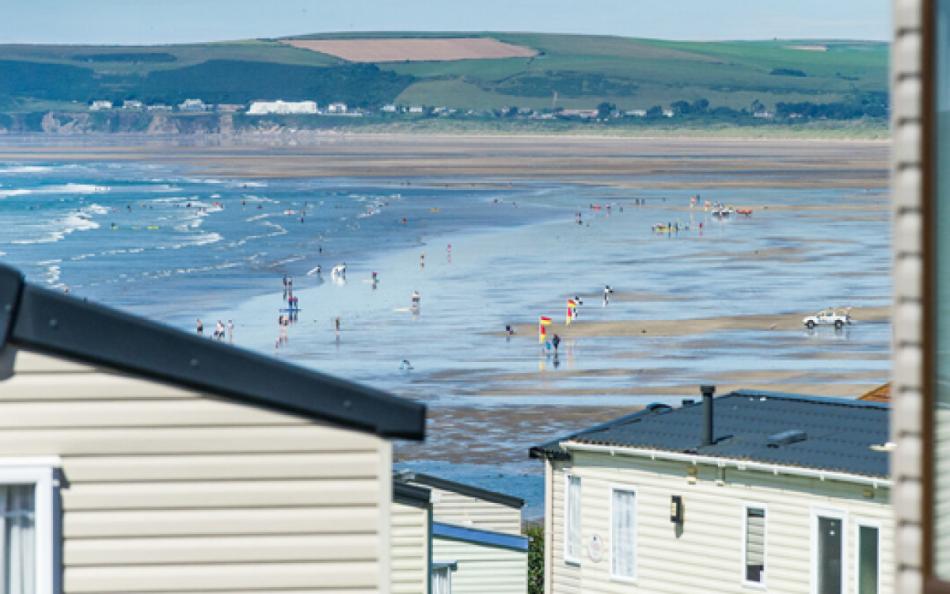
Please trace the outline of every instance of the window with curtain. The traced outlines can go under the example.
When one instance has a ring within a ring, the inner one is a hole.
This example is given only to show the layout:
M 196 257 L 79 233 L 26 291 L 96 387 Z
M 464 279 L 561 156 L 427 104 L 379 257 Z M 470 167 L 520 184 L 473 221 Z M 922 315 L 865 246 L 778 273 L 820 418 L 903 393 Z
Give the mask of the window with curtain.
M 765 531 L 766 513 L 764 508 L 749 507 L 745 508 L 745 549 L 744 553 L 745 563 L 745 581 L 760 584 L 765 582 Z
M 612 493 L 611 512 L 611 576 L 630 579 L 635 577 L 635 492 L 631 490 L 614 489 Z
M 432 594 L 451 594 L 452 588 L 452 566 L 448 565 L 433 567 L 431 577 L 431 590 Z
M 879 572 L 879 528 L 870 526 L 860 526 L 858 535 L 859 539 L 858 548 L 858 594 L 878 594 Z
M 3 536 L 2 545 L 2 561 L 0 583 L 3 587 L 2 594 L 35 594 L 35 584 L 36 570 L 34 525 L 35 517 L 34 485 L 0 485 L 0 532 Z
M 579 562 L 582 554 L 581 525 L 581 480 L 579 476 L 567 475 L 565 531 L 565 559 L 574 562 Z

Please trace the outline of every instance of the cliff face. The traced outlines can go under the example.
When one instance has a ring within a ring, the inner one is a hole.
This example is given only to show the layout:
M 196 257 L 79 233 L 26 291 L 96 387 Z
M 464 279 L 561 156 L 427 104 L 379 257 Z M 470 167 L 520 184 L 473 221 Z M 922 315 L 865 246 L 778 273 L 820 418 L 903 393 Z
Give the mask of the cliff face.
M 233 117 L 229 114 L 208 114 L 184 115 L 161 113 L 133 112 L 51 112 L 20 113 L 0 115 L 0 133 L 40 133 L 54 135 L 73 135 L 115 133 L 155 135 L 200 134 L 214 134 L 234 131 Z

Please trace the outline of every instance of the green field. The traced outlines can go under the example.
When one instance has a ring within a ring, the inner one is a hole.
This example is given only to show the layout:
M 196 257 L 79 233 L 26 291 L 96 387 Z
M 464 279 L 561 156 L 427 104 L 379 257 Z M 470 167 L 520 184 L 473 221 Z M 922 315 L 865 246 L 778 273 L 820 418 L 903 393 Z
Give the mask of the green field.
M 853 41 L 680 42 L 600 36 L 517 33 L 406 33 L 357 33 L 297 36 L 315 38 L 384 38 L 486 36 L 536 49 L 539 55 L 529 58 L 352 64 L 331 56 L 289 46 L 273 39 L 199 44 L 154 46 L 76 46 L 0 45 L 0 113 L 23 113 L 46 110 L 75 111 L 94 99 L 176 103 L 191 96 L 215 103 L 245 103 L 257 99 L 312 99 L 322 104 L 337 101 L 372 109 L 391 102 L 409 105 L 441 106 L 486 112 L 512 106 L 540 110 L 558 108 L 593 108 L 606 101 L 625 111 L 707 99 L 709 107 L 751 111 L 753 103 L 773 110 L 778 103 L 840 104 L 857 105 L 871 101 L 886 103 L 889 46 L 885 43 Z

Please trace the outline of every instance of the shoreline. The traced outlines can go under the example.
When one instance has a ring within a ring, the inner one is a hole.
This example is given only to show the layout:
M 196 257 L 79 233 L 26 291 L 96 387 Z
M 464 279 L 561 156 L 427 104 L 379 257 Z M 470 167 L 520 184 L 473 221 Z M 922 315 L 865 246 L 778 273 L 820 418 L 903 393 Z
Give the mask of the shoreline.
M 71 139 L 65 144 L 8 144 L 0 135 L 0 161 L 26 162 L 47 161 L 84 162 L 92 161 L 149 162 L 185 166 L 206 174 L 234 178 L 285 179 L 308 178 L 370 178 L 410 184 L 420 177 L 434 184 L 505 184 L 539 179 L 614 187 L 654 189 L 681 189 L 769 187 L 774 188 L 885 188 L 888 183 L 888 142 L 876 140 L 806 139 L 726 139 L 714 137 L 612 137 L 608 136 L 351 133 L 315 135 L 314 143 L 296 145 L 240 144 L 207 146 L 149 143 L 146 137 L 125 138 L 123 143 L 79 143 Z

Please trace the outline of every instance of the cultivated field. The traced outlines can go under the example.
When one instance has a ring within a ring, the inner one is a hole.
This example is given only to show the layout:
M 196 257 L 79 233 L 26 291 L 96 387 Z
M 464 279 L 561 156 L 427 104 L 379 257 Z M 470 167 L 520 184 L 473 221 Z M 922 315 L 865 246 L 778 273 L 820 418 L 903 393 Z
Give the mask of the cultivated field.
M 468 38 L 416 39 L 293 39 L 284 41 L 287 45 L 334 56 L 352 62 L 364 62 L 368 63 L 418 61 L 449 61 L 483 59 L 520 58 L 536 56 L 537 52 L 532 48 L 501 42 L 493 38 L 472 37 Z

